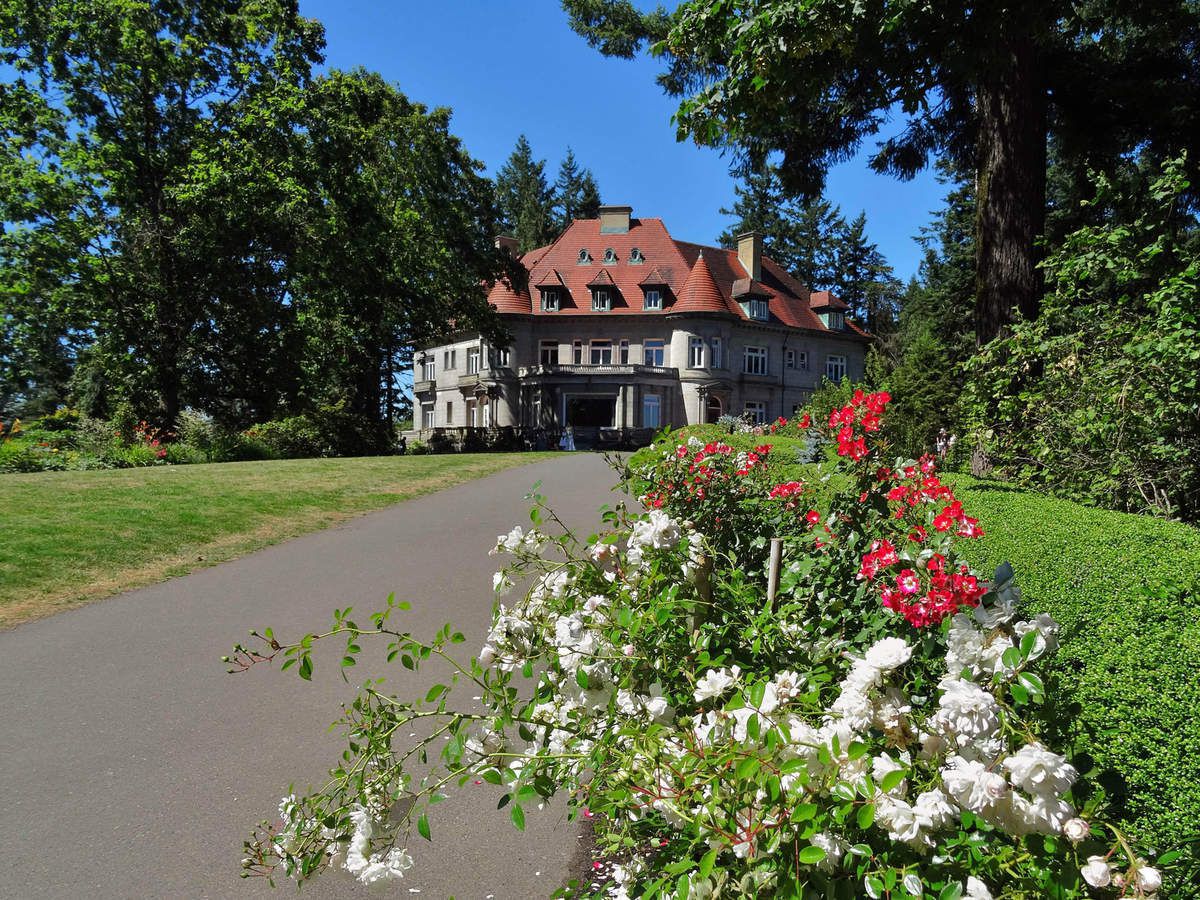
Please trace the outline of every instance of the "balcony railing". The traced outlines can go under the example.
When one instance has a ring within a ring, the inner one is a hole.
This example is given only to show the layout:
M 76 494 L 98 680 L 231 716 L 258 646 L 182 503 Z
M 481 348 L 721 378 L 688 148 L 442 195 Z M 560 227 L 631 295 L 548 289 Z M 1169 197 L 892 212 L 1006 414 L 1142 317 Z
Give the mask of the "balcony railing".
M 543 364 L 538 366 L 521 367 L 519 371 L 522 378 L 541 376 L 571 375 L 594 376 L 631 376 L 635 375 L 678 378 L 678 370 L 671 367 L 635 364 Z
M 414 393 L 419 394 L 433 393 L 436 387 L 436 384 L 434 380 L 423 379 L 415 381 L 413 387 Z

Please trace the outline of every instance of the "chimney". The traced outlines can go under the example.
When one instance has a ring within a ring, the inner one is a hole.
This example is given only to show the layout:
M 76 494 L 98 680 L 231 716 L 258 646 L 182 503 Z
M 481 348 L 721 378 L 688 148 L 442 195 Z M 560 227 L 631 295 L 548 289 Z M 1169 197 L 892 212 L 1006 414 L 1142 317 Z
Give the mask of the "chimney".
M 497 236 L 495 240 L 495 247 L 504 251 L 514 258 L 518 256 L 518 240 L 514 237 L 502 234 Z
M 628 206 L 600 206 L 599 213 L 601 234 L 624 234 L 629 232 L 632 207 Z
M 760 233 L 752 231 L 741 235 L 737 239 L 737 250 L 740 263 L 751 279 L 761 280 L 762 237 Z

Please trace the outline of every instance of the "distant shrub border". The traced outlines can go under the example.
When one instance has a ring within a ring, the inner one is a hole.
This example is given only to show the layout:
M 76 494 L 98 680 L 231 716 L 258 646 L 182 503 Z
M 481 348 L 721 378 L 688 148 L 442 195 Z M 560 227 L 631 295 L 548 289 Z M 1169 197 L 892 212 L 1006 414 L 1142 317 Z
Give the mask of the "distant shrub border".
M 648 515 L 609 509 L 604 533 L 584 543 L 564 531 L 543 499 L 535 496 L 531 532 L 515 526 L 494 548 L 514 560 L 495 575 L 496 596 L 505 599 L 517 583 L 532 584 L 525 596 L 497 602 L 488 641 L 468 662 L 454 653 L 465 638 L 448 625 L 425 642 L 391 622 L 409 607 L 393 598 L 362 627 L 347 609 L 336 612 L 333 629 L 289 642 L 267 629 L 226 659 L 235 673 L 275 659 L 309 680 L 315 641 L 345 639 L 343 669 L 355 665 L 366 639 L 378 636 L 388 643 L 388 658 L 413 671 L 433 657 L 452 666 L 455 675 L 410 704 L 369 680 L 343 718 L 349 746 L 323 791 L 283 798 L 277 821 L 264 823 L 245 847 L 244 875 L 311 877 L 336 862 L 367 884 L 405 876 L 414 866 L 406 841 L 432 837 L 431 810 L 451 785 L 487 781 L 507 789 L 500 805 L 519 829 L 531 808 L 562 792 L 574 813 L 589 811 L 604 850 L 619 861 L 612 884 L 574 885 L 577 893 L 615 897 L 1013 897 L 1154 896 L 1172 855 L 1149 862 L 1106 820 L 1073 764 L 1047 746 L 1048 718 L 1059 709 L 1038 672 L 1056 648 L 1058 626 L 1046 613 L 1020 619 L 1011 568 L 1002 565 L 989 587 L 966 565 L 959 546 L 982 536 L 982 528 L 936 473 L 933 459 L 886 461 L 878 432 L 889 397 L 858 393 L 818 425 L 837 454 L 812 473 L 832 486 L 822 492 L 774 477 L 770 440 L 743 451 L 718 438 L 666 443 L 637 480 Z M 408 765 L 437 749 L 442 766 L 419 776 Z M 458 704 L 451 689 L 466 681 L 484 708 Z M 415 730 L 428 735 L 405 747 L 392 735 Z

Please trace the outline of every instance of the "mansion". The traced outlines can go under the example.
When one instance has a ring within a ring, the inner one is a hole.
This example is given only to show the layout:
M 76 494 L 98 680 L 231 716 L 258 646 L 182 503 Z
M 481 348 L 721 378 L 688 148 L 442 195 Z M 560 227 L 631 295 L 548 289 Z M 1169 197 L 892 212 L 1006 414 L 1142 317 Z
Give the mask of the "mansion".
M 805 403 L 823 379 L 862 378 L 868 336 L 845 315 L 846 305 L 830 292 L 813 292 L 763 254 L 760 234 L 740 236 L 736 250 L 708 247 L 673 239 L 660 219 L 631 217 L 631 207 L 602 207 L 598 219 L 575 220 L 553 243 L 519 257 L 529 275 L 527 289 L 497 283 L 487 296 L 513 337 L 509 347 L 488 347 L 477 334 L 452 335 L 445 343 L 419 349 L 414 355 L 414 426 L 426 440 L 443 430 L 508 429 L 529 435 L 543 430 L 553 441 L 568 425 L 584 447 L 620 433 L 627 443 L 645 443 L 659 427 L 714 422 L 723 415 L 749 416 L 761 423 L 788 415 Z M 500 243 L 514 251 L 510 238 L 500 238 Z

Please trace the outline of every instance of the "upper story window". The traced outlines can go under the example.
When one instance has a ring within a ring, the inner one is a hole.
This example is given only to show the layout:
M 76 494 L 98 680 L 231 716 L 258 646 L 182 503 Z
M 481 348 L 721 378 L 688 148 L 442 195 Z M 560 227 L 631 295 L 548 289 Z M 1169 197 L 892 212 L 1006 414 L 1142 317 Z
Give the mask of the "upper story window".
M 712 337 L 710 341 L 710 367 L 716 369 L 724 368 L 723 359 L 723 350 L 722 339 L 719 337 Z
M 614 249 L 610 247 L 605 250 L 604 259 L 604 264 L 616 264 L 618 260 Z
M 548 341 L 542 340 L 539 345 L 539 363 L 543 366 L 553 366 L 558 364 L 559 360 L 559 347 L 557 341 Z
M 704 340 L 699 337 L 691 337 L 689 340 L 689 350 L 688 367 L 695 369 L 703 368 L 704 364 Z
M 637 265 L 645 262 L 645 258 L 639 248 L 635 247 L 630 249 L 629 264 Z
M 756 320 L 765 321 L 769 320 L 769 304 L 767 300 L 758 298 L 753 298 L 748 301 L 748 306 L 747 313 L 749 317 Z
M 847 374 L 847 368 L 846 357 L 843 355 L 831 355 L 827 357 L 826 376 L 830 381 L 839 382 L 843 380 Z
M 467 374 L 479 374 L 481 366 L 481 353 L 480 348 L 476 346 L 468 349 L 467 354 Z
M 662 301 L 662 295 L 660 290 L 656 289 L 648 289 L 645 291 L 644 304 L 644 309 L 649 310 L 661 310 L 663 306 Z
M 491 364 L 493 368 L 508 368 L 511 363 L 511 348 L 507 347 L 491 348 Z
M 630 345 L 628 339 L 622 339 L 619 344 L 619 363 L 622 365 L 628 365 L 629 361 L 629 349 Z
M 422 364 L 422 380 L 431 381 L 435 379 L 435 360 L 431 357 L 425 357 Z
M 456 369 L 456 349 L 448 349 L 444 351 L 443 368 L 444 370 L 449 371 Z
M 592 298 L 592 311 L 611 311 L 611 294 L 609 290 L 602 288 L 593 289 Z
M 592 340 L 590 346 L 590 365 L 612 365 L 612 340 Z
M 577 264 L 582 265 L 590 264 L 592 261 L 591 255 L 586 248 L 580 250 L 578 255 Z
M 744 353 L 744 360 L 743 373 L 757 375 L 768 375 L 768 352 L 766 347 L 746 346 Z
M 796 351 L 796 368 L 806 371 L 810 369 L 808 351 Z
M 796 351 L 793 349 L 785 349 L 785 367 L 789 369 L 796 369 Z
M 583 345 L 581 340 L 574 340 L 572 347 L 572 360 L 574 365 L 581 365 L 583 361 Z
M 644 365 L 651 366 L 661 367 L 665 365 L 665 342 L 660 339 L 651 339 L 644 341 L 643 345 L 644 355 Z
M 550 289 L 542 291 L 542 301 L 541 305 L 544 312 L 555 312 L 559 311 L 560 305 L 560 295 L 558 290 Z
M 845 326 L 845 316 L 843 311 L 831 311 L 826 314 L 826 326 L 831 330 L 844 330 Z

